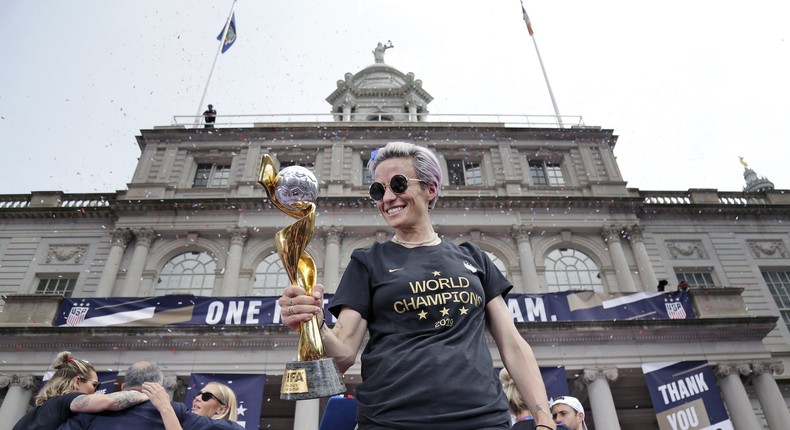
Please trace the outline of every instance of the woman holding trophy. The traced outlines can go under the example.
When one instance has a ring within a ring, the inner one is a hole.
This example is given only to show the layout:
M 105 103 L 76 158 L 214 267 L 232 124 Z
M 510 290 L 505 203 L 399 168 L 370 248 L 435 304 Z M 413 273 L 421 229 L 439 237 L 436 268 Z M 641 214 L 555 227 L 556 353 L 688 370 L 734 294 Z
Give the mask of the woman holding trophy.
M 374 179 L 369 191 L 382 216 L 395 232 L 392 240 L 354 251 L 329 307 L 338 320 L 331 330 L 323 321 L 322 302 L 324 287 L 317 283 L 309 296 L 299 285 L 288 286 L 279 300 L 283 323 L 295 330 L 315 316 L 319 319 L 320 334 L 326 355 L 335 359 L 342 373 L 353 365 L 366 333 L 370 337 L 361 356 L 363 381 L 356 392 L 358 403 L 357 421 L 359 430 L 398 429 L 508 430 L 510 426 L 507 400 L 493 370 L 493 362 L 485 340 L 485 326 L 489 327 L 504 363 L 534 414 L 538 429 L 555 429 L 537 362 L 531 348 L 518 332 L 504 298 L 512 286 L 482 250 L 472 243 L 455 244 L 441 239 L 433 229 L 430 214 L 439 197 L 442 177 L 439 161 L 429 149 L 409 143 L 392 142 L 374 153 L 368 167 Z

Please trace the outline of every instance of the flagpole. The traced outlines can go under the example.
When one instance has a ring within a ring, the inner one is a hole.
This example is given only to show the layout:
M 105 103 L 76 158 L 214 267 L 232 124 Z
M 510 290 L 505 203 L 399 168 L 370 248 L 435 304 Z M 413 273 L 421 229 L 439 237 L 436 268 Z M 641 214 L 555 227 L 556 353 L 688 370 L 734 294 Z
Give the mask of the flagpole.
M 202 114 L 201 110 L 203 106 L 212 75 L 218 58 L 225 43 L 225 42 L 235 7 L 236 0 L 233 0 L 233 3 L 225 25 L 223 33 L 210 70 L 206 84 L 203 91 L 197 111 L 194 123 L 196 129 L 199 124 Z
M 532 40 L 536 51 L 539 62 L 547 87 L 553 107 L 557 121 L 560 127 L 560 128 L 564 128 L 560 113 L 551 87 L 549 81 L 538 47 L 536 40 L 532 34 L 531 36 Z
M 560 128 L 564 128 L 564 126 L 553 92 L 550 85 L 546 70 L 540 54 L 531 24 L 531 22 L 524 7 L 522 0 L 521 5 L 523 18 L 527 27 L 528 33 L 532 39 L 540 65 L 547 87 L 554 110 L 556 119 Z

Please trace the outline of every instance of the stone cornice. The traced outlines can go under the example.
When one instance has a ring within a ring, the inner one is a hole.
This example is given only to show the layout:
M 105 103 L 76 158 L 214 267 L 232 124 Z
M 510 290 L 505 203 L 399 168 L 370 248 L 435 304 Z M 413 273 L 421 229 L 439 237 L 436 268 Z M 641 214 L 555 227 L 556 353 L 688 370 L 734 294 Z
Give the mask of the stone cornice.
M 778 317 L 743 317 L 672 320 L 589 321 L 573 321 L 530 323 L 516 323 L 518 330 L 533 346 L 543 344 L 553 345 L 558 344 L 582 344 L 586 345 L 601 344 L 607 345 L 614 344 L 632 345 L 666 343 L 688 343 L 736 341 L 760 341 L 775 327 Z
M 495 209 L 538 210 L 555 209 L 580 213 L 602 209 L 611 213 L 631 214 L 642 219 L 649 219 L 653 216 L 680 215 L 685 216 L 691 214 L 723 218 L 751 216 L 755 218 L 790 215 L 790 205 L 769 203 L 741 205 L 723 204 L 658 204 L 646 203 L 639 194 L 626 197 L 599 197 L 564 195 L 548 196 L 462 196 L 442 195 L 435 211 L 459 209 Z M 105 201 L 100 207 L 10 207 L 0 208 L 0 218 L 13 219 L 90 219 L 95 218 L 117 220 L 122 213 L 160 211 L 229 211 L 272 210 L 277 209 L 264 198 L 249 197 L 232 198 L 123 199 L 116 195 L 101 194 Z M 358 197 L 320 197 L 319 206 L 323 209 L 335 210 L 369 208 L 375 211 L 375 205 L 361 191 Z M 579 190 L 569 189 L 567 193 L 572 194 Z M 491 187 L 491 194 L 496 190 Z
M 283 326 L 275 325 L 266 327 L 226 326 L 129 327 L 72 328 L 68 327 L 0 327 L 0 351 L 75 350 L 260 350 L 280 348 L 297 348 L 298 334 Z M 614 321 L 576 321 L 525 323 L 516 324 L 521 335 L 533 346 L 543 345 L 570 344 L 592 345 L 678 343 L 761 341 L 775 326 L 778 317 L 744 317 L 676 320 Z M 493 339 L 488 334 L 488 344 L 494 345 Z

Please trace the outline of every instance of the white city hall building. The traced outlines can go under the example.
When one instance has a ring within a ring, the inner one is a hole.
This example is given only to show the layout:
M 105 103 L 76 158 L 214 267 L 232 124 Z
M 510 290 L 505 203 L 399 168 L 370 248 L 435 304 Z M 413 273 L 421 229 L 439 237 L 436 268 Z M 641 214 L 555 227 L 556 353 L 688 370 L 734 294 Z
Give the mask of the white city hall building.
M 285 364 L 295 359 L 298 335 L 278 324 L 113 325 L 73 326 L 54 324 L 68 298 L 134 298 L 189 294 L 202 297 L 277 297 L 288 281 L 276 251 L 274 233 L 294 221 L 271 204 L 258 180 L 262 156 L 269 153 L 278 169 L 295 164 L 310 168 L 320 181 L 315 233 L 307 249 L 317 263 L 318 280 L 332 294 L 353 250 L 393 237 L 367 193 L 371 179 L 365 168 L 371 152 L 391 141 L 409 141 L 432 149 L 442 164 L 445 182 L 432 218 L 443 241 L 472 241 L 489 254 L 514 285 L 513 294 L 545 294 L 574 290 L 592 291 L 602 298 L 655 292 L 660 280 L 668 280 L 667 292 L 687 280 L 695 317 L 682 319 L 563 320 L 516 318 L 518 329 L 534 349 L 541 367 L 564 367 L 569 390 L 585 404 L 589 429 L 660 429 L 642 369 L 644 363 L 703 360 L 709 364 L 734 429 L 790 429 L 790 377 L 784 372 L 790 365 L 790 191 L 777 190 L 745 165 L 743 193 L 691 188 L 686 192 L 645 191 L 627 187 L 614 155 L 617 137 L 612 130 L 584 124 L 580 118 L 427 114 L 432 97 L 417 78 L 382 62 L 344 76 L 326 100 L 333 106 L 328 115 L 218 117 L 214 128 L 193 127 L 192 121 L 142 130 L 136 138 L 142 154 L 126 191 L 69 195 L 58 191 L 0 196 L 0 292 L 4 300 L 0 320 L 0 430 L 10 429 L 26 410 L 56 352 L 67 350 L 92 362 L 98 370 L 124 371 L 135 360 L 159 362 L 175 400 L 183 399 L 190 373 L 265 374 L 260 429 L 317 429 L 327 400 L 283 401 L 278 395 Z M 349 395 L 360 381 L 358 363 L 344 375 Z M 495 343 L 488 339 L 495 362 L 501 366 Z

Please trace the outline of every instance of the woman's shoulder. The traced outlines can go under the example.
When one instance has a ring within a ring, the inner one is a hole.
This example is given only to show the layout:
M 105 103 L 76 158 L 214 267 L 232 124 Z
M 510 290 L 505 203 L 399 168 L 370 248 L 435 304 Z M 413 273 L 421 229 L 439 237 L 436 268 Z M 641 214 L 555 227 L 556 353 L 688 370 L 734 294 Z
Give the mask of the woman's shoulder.
M 375 255 L 383 251 L 388 242 L 375 242 L 367 247 L 356 248 L 352 252 L 352 256 L 364 256 Z

